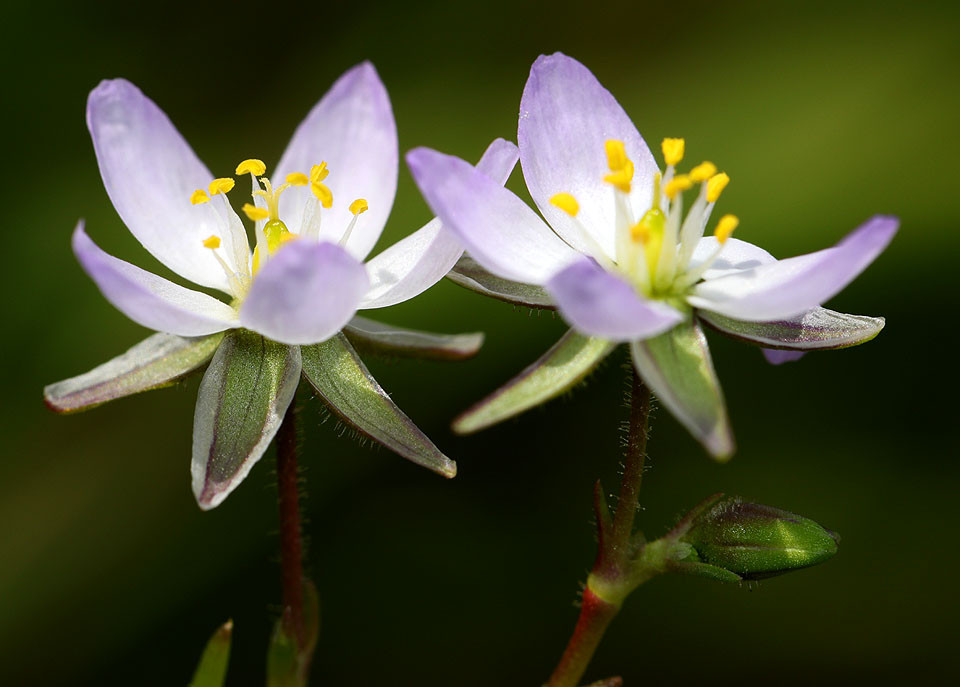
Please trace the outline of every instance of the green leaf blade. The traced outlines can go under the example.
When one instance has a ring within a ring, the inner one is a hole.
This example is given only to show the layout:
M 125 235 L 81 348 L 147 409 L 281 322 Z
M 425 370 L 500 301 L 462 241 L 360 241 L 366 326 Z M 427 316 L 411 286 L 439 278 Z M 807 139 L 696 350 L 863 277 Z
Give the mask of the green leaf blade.
M 232 620 L 222 625 L 211 637 L 206 646 L 189 687 L 223 687 L 226 678 L 231 646 L 233 624 Z

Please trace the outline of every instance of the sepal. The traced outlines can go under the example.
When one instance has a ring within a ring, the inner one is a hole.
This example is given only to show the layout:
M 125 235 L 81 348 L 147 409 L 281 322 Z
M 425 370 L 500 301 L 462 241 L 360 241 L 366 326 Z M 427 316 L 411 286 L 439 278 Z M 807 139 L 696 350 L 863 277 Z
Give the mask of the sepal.
M 205 337 L 187 338 L 165 333 L 154 334 L 119 356 L 84 374 L 46 386 L 44 390 L 44 399 L 47 406 L 58 413 L 73 413 L 91 409 L 106 402 L 138 393 L 171 385 L 197 369 L 210 360 L 225 335 L 221 332 Z
M 499 277 L 487 271 L 475 260 L 467 255 L 463 255 L 447 275 L 448 279 L 463 287 L 483 295 L 524 307 L 535 309 L 557 309 L 547 291 L 539 286 L 517 282 Z
M 356 315 L 342 331 L 350 342 L 358 351 L 434 360 L 460 360 L 470 358 L 478 352 L 484 341 L 484 336 L 482 332 L 448 335 L 403 328 L 385 324 Z
M 226 678 L 231 646 L 233 624 L 232 620 L 228 620 L 225 624 L 218 628 L 208 641 L 189 687 L 223 687 Z
M 885 326 L 885 319 L 837 312 L 818 306 L 796 317 L 779 321 L 763 322 L 742 321 L 704 310 L 698 311 L 698 317 L 712 328 L 729 337 L 766 348 L 794 351 L 804 351 L 838 349 L 858 345 L 874 339 Z

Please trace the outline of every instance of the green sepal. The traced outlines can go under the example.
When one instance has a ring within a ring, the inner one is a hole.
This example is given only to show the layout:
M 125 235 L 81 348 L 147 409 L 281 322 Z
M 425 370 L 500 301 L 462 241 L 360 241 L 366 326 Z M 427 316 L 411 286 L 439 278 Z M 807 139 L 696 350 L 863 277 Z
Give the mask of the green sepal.
M 455 283 L 480 294 L 517 305 L 535 309 L 557 309 L 546 290 L 539 286 L 508 280 L 494 275 L 486 270 L 470 256 L 464 254 L 446 276 Z
M 201 382 L 194 419 L 192 472 L 194 493 L 201 508 L 205 510 L 215 507 L 246 477 L 252 467 L 261 457 L 281 424 L 285 412 L 296 392 L 301 370 L 300 348 L 274 342 L 248 330 L 237 330 L 226 337 L 214 356 Z
M 691 319 L 656 337 L 630 343 L 634 365 L 642 378 L 661 402 L 707 449 L 714 458 L 724 461 L 730 458 L 735 447 L 724 398 L 712 361 L 703 331 L 695 320 Z
M 233 624 L 232 620 L 228 620 L 225 624 L 218 628 L 208 641 L 189 687 L 223 687 L 226 678 L 231 646 Z
M 427 332 L 399 327 L 385 324 L 356 315 L 342 331 L 351 343 L 358 351 L 434 360 L 462 360 L 473 356 L 478 352 L 484 341 L 484 334 L 480 332 L 450 335 Z
M 303 628 L 302 639 L 298 641 L 296 629 L 293 625 L 291 609 L 287 608 L 275 624 L 267 652 L 267 687 L 302 687 L 308 684 L 310 666 L 319 636 L 319 603 L 316 588 L 310 580 L 304 580 L 304 589 Z
M 818 307 L 810 310 L 797 317 L 786 320 L 766 322 L 750 322 L 738 320 L 703 310 L 698 311 L 699 318 L 716 331 L 737 340 L 771 349 L 806 351 L 837 349 L 859 345 L 875 338 L 886 324 L 883 318 L 846 314 Z
M 400 455 L 445 477 L 451 478 L 456 475 L 456 464 L 441 452 L 430 440 L 390 398 L 369 372 L 346 337 L 340 333 L 325 342 L 302 347 L 303 375 L 333 413 L 356 430 Z
M 614 348 L 616 344 L 600 339 L 584 336 L 571 329 L 540 358 L 503 386 L 467 410 L 453 421 L 453 430 L 461 434 L 469 434 L 486 428 L 512 417 L 549 400 L 572 388 L 594 369 Z
M 59 413 L 73 413 L 91 409 L 106 402 L 138 393 L 171 385 L 206 363 L 213 355 L 224 336 L 222 332 L 205 337 L 187 338 L 161 333 L 154 334 L 119 356 L 81 375 L 46 386 L 44 390 L 44 400 L 48 407 Z

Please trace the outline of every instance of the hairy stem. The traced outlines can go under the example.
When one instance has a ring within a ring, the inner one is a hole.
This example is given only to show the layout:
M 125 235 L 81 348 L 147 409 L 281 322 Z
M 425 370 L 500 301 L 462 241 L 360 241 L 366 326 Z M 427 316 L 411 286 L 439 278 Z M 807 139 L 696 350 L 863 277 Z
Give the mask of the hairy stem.
M 652 565 L 650 572 L 646 572 L 636 564 L 637 545 L 633 540 L 633 529 L 646 455 L 647 428 L 650 405 L 650 392 L 634 370 L 632 374 L 630 412 L 626 454 L 617 507 L 612 523 L 606 517 L 606 510 L 601 491 L 597 491 L 598 525 L 600 532 L 600 550 L 583 594 L 580 614 L 573 633 L 562 656 L 548 682 L 546 687 L 576 687 L 587 668 L 608 626 L 617 613 L 626 595 L 640 583 L 655 573 Z
M 302 552 L 300 511 L 297 466 L 297 451 L 296 404 L 294 400 L 289 406 L 277 435 L 277 473 L 282 577 L 282 602 L 291 624 L 299 646 L 303 647 L 305 640 Z

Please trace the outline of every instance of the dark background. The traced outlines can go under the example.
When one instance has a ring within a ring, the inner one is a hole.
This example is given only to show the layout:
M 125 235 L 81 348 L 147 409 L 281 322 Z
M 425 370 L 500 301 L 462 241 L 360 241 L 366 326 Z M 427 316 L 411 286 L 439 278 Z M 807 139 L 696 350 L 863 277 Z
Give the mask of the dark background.
M 956 665 L 957 482 L 953 342 L 956 297 L 959 23 L 954 3 L 576 3 L 528 4 L 496 0 L 476 5 L 445 2 L 233 5 L 16 4 L 4 18 L 4 212 L 3 458 L 0 462 L 0 683 L 16 685 L 185 685 L 208 634 L 230 616 L 237 623 L 229 685 L 263 685 L 264 648 L 279 598 L 272 450 L 224 505 L 207 514 L 195 507 L 189 480 L 191 425 L 197 380 L 70 417 L 56 417 L 41 404 L 42 385 L 87 370 L 133 345 L 148 333 L 111 308 L 76 264 L 67 241 L 80 215 L 93 238 L 109 251 L 155 270 L 159 266 L 124 229 L 102 188 L 83 118 L 85 96 L 103 77 L 126 76 L 160 104 L 216 174 L 253 155 L 275 165 L 295 125 L 342 71 L 366 57 L 374 61 L 391 95 L 403 151 L 422 144 L 474 159 L 494 136 L 515 137 L 517 105 L 530 63 L 540 53 L 562 50 L 584 61 L 621 101 L 653 148 L 663 136 L 686 136 L 690 163 L 708 157 L 732 175 L 721 209 L 741 216 L 740 236 L 784 257 L 828 246 L 875 212 L 899 214 L 902 231 L 878 262 L 830 304 L 838 310 L 888 317 L 877 340 L 857 349 L 811 355 L 797 364 L 770 368 L 755 349 L 713 337 L 712 347 L 740 444 L 731 464 L 716 466 L 664 410 L 655 419 L 640 521 L 655 536 L 706 494 L 723 490 L 808 515 L 843 534 L 840 554 L 827 565 L 747 588 L 684 578 L 658 578 L 632 595 L 601 647 L 587 677 L 623 674 L 626 684 L 940 682 Z M 619 459 L 618 425 L 624 418 L 622 356 L 611 361 L 574 395 L 472 438 L 456 438 L 448 419 L 538 356 L 564 330 L 560 320 L 516 311 L 443 282 L 419 299 L 375 315 L 396 324 L 451 331 L 485 330 L 489 341 L 476 359 L 462 364 L 369 361 L 384 388 L 461 467 L 450 483 L 385 451 L 365 448 L 320 421 L 320 403 L 302 394 L 310 566 L 321 593 L 323 626 L 313 685 L 539 685 L 549 673 L 575 621 L 577 590 L 592 562 L 591 485 L 598 476 L 613 491 Z M 398 198 L 379 250 L 423 224 L 430 214 L 403 167 Z

